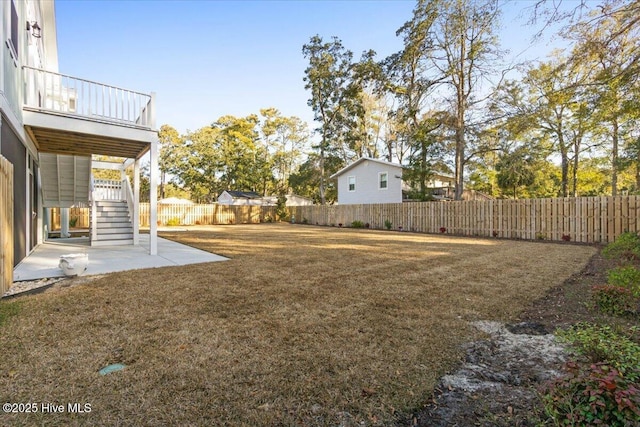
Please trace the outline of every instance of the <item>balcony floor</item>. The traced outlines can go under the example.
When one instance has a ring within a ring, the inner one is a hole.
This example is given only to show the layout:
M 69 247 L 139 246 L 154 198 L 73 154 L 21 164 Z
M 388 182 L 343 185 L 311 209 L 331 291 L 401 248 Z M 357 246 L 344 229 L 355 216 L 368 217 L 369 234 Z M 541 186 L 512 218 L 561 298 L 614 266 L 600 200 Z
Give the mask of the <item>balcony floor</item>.
M 89 237 L 79 237 L 64 239 L 51 239 L 40 245 L 14 269 L 14 281 L 27 281 L 45 278 L 64 277 L 63 271 L 57 267 L 61 255 L 76 253 L 88 253 L 89 261 L 88 268 L 82 276 L 105 274 L 119 271 L 184 265 L 228 260 L 227 258 L 158 237 L 158 255 L 153 256 L 148 254 L 149 240 L 149 234 L 140 234 L 140 245 L 135 246 L 131 245 L 94 247 L 89 246 Z

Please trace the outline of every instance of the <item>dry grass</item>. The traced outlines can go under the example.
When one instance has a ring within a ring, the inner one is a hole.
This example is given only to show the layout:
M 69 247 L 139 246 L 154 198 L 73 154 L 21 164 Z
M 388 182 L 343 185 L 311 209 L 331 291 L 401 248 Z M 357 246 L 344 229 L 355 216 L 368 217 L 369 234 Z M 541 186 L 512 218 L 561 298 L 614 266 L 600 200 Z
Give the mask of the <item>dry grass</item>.
M 439 377 L 453 366 L 460 356 L 459 344 L 474 337 L 467 321 L 481 319 L 512 319 L 529 303 L 580 269 L 595 251 L 592 247 L 556 244 L 447 237 L 391 232 L 267 224 L 263 225 L 198 228 L 165 236 L 233 259 L 225 262 L 118 273 L 73 287 L 23 298 L 20 312 L 0 327 L 0 401 L 10 402 L 92 403 L 92 413 L 81 415 L 62 414 L 2 415 L 0 424 L 23 425 L 248 425 L 386 425 L 426 403 Z M 126 370 L 101 377 L 97 370 L 117 361 L 127 365 Z

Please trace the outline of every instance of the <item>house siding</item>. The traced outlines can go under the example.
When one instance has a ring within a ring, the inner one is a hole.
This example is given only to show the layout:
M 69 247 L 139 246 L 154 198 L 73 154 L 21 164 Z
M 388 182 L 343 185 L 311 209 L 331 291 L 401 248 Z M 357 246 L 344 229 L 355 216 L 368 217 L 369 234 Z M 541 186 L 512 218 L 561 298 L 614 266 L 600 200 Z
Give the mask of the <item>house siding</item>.
M 338 204 L 363 204 L 386 203 L 402 203 L 402 182 L 401 178 L 396 178 L 402 176 L 402 167 L 366 160 L 350 169 L 338 177 Z M 388 174 L 387 189 L 379 189 L 379 174 L 385 172 Z M 349 185 L 348 180 L 350 176 L 356 176 L 356 186 L 355 191 L 349 191 Z
M 0 154 L 8 160 L 13 166 L 14 196 L 14 211 L 13 215 L 14 221 L 14 253 L 13 266 L 17 265 L 26 255 L 27 251 L 27 165 L 27 150 L 18 137 L 14 133 L 3 117 L 0 129 Z

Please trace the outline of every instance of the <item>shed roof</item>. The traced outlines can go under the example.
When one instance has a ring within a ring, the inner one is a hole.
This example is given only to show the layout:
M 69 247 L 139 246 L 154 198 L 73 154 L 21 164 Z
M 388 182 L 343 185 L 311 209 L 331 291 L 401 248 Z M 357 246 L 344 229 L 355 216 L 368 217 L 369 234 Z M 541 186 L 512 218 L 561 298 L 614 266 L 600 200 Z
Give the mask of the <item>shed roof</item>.
M 234 198 L 241 198 L 252 199 L 261 198 L 263 197 L 259 194 L 255 192 L 249 191 L 251 192 L 238 191 L 230 190 L 226 190 L 226 192 Z
M 401 169 L 404 167 L 402 165 L 394 163 L 381 160 L 368 157 L 363 157 L 348 165 L 334 174 L 330 176 L 331 179 L 336 178 L 360 164 L 366 161 L 369 161 Z

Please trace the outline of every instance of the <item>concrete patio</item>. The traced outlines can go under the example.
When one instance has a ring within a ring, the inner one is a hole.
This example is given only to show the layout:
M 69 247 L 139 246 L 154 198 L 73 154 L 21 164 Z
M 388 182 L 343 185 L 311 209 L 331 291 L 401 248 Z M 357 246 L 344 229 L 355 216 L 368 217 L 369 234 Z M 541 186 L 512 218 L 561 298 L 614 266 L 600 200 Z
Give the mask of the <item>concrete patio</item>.
M 28 281 L 46 278 L 63 277 L 64 275 L 58 264 L 62 255 L 78 253 L 88 254 L 89 262 L 87 270 L 81 275 L 85 276 L 139 269 L 172 266 L 222 261 L 228 260 L 227 258 L 158 237 L 158 255 L 149 255 L 149 234 L 140 234 L 140 245 L 135 246 L 131 245 L 93 247 L 89 246 L 89 237 L 79 237 L 63 239 L 51 239 L 40 245 L 14 269 L 14 281 Z

